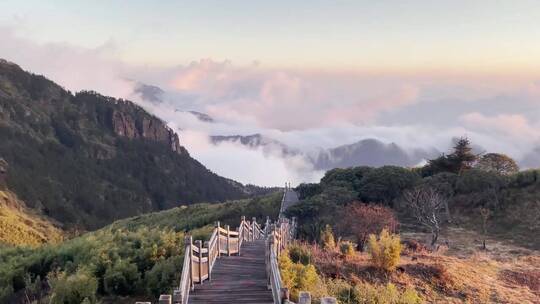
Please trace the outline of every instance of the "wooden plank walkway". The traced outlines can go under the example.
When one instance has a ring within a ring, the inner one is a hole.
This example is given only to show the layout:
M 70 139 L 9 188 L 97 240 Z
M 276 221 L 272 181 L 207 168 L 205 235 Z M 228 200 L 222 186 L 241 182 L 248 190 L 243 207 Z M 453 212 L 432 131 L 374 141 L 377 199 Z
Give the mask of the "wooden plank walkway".
M 207 304 L 219 303 L 223 304 L 234 303 L 273 304 L 272 291 L 267 288 L 267 279 L 265 263 L 265 241 L 261 239 L 251 242 L 243 242 L 240 256 L 222 256 L 217 260 L 212 273 L 211 281 L 207 281 L 202 284 L 195 284 L 195 290 L 190 293 L 188 304 L 209 303 Z
M 299 201 L 298 195 L 295 190 L 290 189 L 286 189 L 284 193 L 284 196 L 281 205 L 280 212 L 280 216 L 290 207 L 298 203 Z

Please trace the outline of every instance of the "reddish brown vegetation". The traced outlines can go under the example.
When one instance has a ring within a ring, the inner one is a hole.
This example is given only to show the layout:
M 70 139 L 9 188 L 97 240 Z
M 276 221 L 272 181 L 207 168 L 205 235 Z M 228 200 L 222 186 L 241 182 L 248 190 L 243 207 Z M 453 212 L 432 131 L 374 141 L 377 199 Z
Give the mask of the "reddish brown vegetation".
M 424 255 L 429 253 L 431 251 L 425 245 L 415 240 L 404 240 L 403 242 L 402 240 L 403 248 L 402 254 L 408 256 L 418 255 L 419 254 Z
M 441 291 L 447 293 L 451 292 L 454 288 L 454 280 L 453 278 L 443 264 L 438 263 L 432 264 L 426 264 L 419 262 L 421 263 L 411 264 L 405 265 L 403 268 L 406 273 L 421 280 L 425 282 L 431 282 L 431 285 Z
M 500 274 L 500 276 L 503 280 L 512 284 L 523 286 L 527 286 L 531 291 L 540 296 L 540 270 L 529 270 L 519 271 L 507 270 L 503 270 Z
M 358 202 L 352 202 L 344 209 L 344 220 L 342 221 L 343 231 L 349 232 L 356 237 L 357 245 L 358 250 L 362 251 L 368 239 L 370 234 L 378 234 L 385 228 L 390 232 L 395 233 L 398 226 L 398 222 L 393 212 L 390 208 L 380 205 L 370 204 L 366 204 Z

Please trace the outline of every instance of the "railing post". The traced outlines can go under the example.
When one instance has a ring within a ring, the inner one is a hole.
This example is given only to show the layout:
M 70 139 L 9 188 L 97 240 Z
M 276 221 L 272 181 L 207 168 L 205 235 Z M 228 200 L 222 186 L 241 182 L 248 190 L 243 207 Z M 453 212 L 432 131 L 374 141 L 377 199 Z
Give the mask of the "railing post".
M 217 234 L 217 258 L 221 257 L 220 256 L 221 244 L 220 240 L 221 238 L 220 226 L 220 222 L 218 221 L 216 222 Z
M 266 247 L 267 245 L 266 252 L 265 251 L 267 262 L 266 260 L 267 278 L 267 285 L 268 289 L 272 289 L 271 282 L 272 277 L 271 268 L 271 251 L 273 250 L 274 242 L 274 238 L 273 236 L 270 232 L 269 234 L 266 241 Z
M 158 303 L 161 304 L 172 304 L 172 296 L 170 295 L 160 295 Z
M 290 296 L 288 288 L 281 288 L 280 293 L 281 303 L 287 303 L 289 300 Z
M 256 240 L 255 239 L 256 227 L 256 219 L 254 216 L 252 219 L 252 241 Z
M 237 246 L 238 256 L 240 256 L 241 242 L 241 238 L 240 231 L 241 229 L 243 234 L 243 229 L 240 227 L 237 228 L 238 233 L 238 237 Z
M 319 303 L 324 304 L 337 304 L 337 299 L 332 297 L 323 297 L 322 299 L 321 297 L 321 302 Z
M 309 292 L 299 292 L 298 304 L 311 304 L 311 296 Z
M 173 292 L 173 299 L 172 297 L 173 304 L 183 304 L 182 301 L 182 291 L 179 289 L 174 289 Z
M 197 240 L 196 242 L 199 250 L 198 258 L 199 258 L 198 266 L 199 272 L 199 284 L 203 284 L 203 281 L 202 276 L 203 278 L 202 271 L 203 267 L 202 266 L 203 264 L 202 260 L 203 256 L 202 249 L 203 249 L 202 242 L 201 240 Z
M 270 219 L 270 217 L 268 216 L 266 217 L 265 230 L 265 237 L 267 237 L 269 233 Z
M 231 255 L 230 250 L 230 226 L 228 225 L 226 225 L 227 237 L 227 255 L 229 256 Z
M 244 227 L 244 222 L 245 224 L 246 220 L 245 216 L 241 216 L 241 222 L 239 227 L 243 227 L 242 228 Z M 242 229 L 242 235 L 239 235 L 239 238 L 242 238 L 242 240 L 245 240 L 244 237 L 245 232 L 243 231 L 246 229 Z M 248 232 L 249 234 L 249 231 Z
M 205 241 L 204 243 L 204 247 L 207 248 L 207 266 L 208 276 L 208 280 L 211 281 L 211 270 L 210 272 L 211 256 L 210 245 L 209 241 Z
M 193 291 L 194 288 L 194 281 L 193 258 L 193 252 L 192 247 L 193 243 L 193 239 L 192 235 L 189 235 L 185 237 L 186 250 L 189 250 L 189 260 L 190 284 L 192 286 L 190 286 Z

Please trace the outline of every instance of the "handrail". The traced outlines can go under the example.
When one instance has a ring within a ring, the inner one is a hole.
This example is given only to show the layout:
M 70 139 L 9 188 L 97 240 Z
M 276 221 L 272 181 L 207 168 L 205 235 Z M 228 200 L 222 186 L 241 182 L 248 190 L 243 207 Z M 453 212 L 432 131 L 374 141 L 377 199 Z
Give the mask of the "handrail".
M 278 260 L 279 257 L 294 238 L 296 226 L 296 221 L 294 218 L 291 220 L 285 218 L 281 218 L 276 223 L 269 226 L 270 231 L 267 238 L 266 255 L 266 259 L 268 278 L 268 285 L 272 290 L 274 304 L 282 304 L 285 299 L 287 299 L 287 292 L 282 283 Z
M 247 221 L 243 215 L 239 225 L 235 231 L 231 231 L 228 225 L 222 228 L 219 221 L 213 230 L 209 241 L 204 243 L 204 247 L 200 240 L 194 242 L 192 236 L 185 236 L 185 247 L 184 262 L 179 287 L 174 290 L 173 299 L 173 303 L 180 303 L 184 304 L 188 303 L 189 295 L 190 291 L 194 289 L 194 283 L 202 284 L 207 280 L 211 280 L 212 271 L 216 261 L 222 254 L 229 255 L 237 254 L 240 255 L 240 250 L 244 241 L 253 241 L 261 239 L 267 235 L 266 231 L 267 227 L 263 230 L 253 217 L 251 221 Z
M 272 291 L 273 300 L 274 304 L 283 304 L 288 301 L 288 293 L 287 289 L 283 287 L 279 267 L 278 258 L 294 238 L 296 230 L 296 219 L 294 218 L 290 220 L 284 217 L 284 211 L 283 209 L 287 191 L 290 191 L 290 188 L 286 187 L 283 196 L 281 205 L 279 219 L 274 224 L 270 224 L 268 218 L 265 227 L 265 234 L 267 238 L 265 254 L 268 279 L 268 286 Z

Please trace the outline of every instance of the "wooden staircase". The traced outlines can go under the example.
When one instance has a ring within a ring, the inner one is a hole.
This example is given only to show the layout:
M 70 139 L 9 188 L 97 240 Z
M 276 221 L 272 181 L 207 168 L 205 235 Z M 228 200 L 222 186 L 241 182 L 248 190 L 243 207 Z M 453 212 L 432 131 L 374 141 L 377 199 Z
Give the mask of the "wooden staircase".
M 218 221 L 208 242 L 197 241 L 193 242 L 191 235 L 186 237 L 185 254 L 180 283 L 171 295 L 161 295 L 158 304 L 200 304 L 204 303 L 213 304 L 226 304 L 231 303 L 250 304 L 293 304 L 289 299 L 289 292 L 282 284 L 278 262 L 278 258 L 294 238 L 296 226 L 296 221 L 285 218 L 284 211 L 298 202 L 298 195 L 286 184 L 279 217 L 273 224 L 268 217 L 263 225 L 258 224 L 254 217 L 251 222 L 242 217 L 239 226 L 233 231 L 228 225 L 223 229 Z M 312 301 L 309 293 L 301 292 L 298 304 L 308 304 Z M 335 298 L 321 298 L 321 303 L 336 303 Z M 136 302 L 147 304 L 151 302 Z
M 251 242 L 247 242 L 242 245 L 241 256 L 222 256 L 218 261 L 212 272 L 211 280 L 195 286 L 195 290 L 190 293 L 189 300 L 190 304 L 216 303 L 229 304 L 238 303 L 269 304 L 273 303 L 272 291 L 268 289 L 265 260 L 265 241 L 261 239 Z

